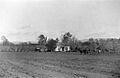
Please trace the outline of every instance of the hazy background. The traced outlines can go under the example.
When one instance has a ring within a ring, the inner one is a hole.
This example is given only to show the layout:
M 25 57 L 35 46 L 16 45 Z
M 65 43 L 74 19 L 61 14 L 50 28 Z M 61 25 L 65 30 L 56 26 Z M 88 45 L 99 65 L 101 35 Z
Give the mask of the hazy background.
M 50 38 L 53 37 L 58 37 L 63 33 L 68 32 L 68 31 L 72 33 L 79 39 L 85 39 L 90 37 L 97 38 L 105 38 L 112 37 L 119 38 L 120 36 L 120 1 L 118 0 L 0 0 L 0 36 L 4 35 L 7 37 L 9 41 L 36 41 L 39 34 L 44 34 Z

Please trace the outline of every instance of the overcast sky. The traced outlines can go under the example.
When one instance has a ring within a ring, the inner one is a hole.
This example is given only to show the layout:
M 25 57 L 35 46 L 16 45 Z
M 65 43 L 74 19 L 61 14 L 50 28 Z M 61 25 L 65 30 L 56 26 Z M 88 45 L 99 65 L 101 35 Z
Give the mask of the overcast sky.
M 118 39 L 120 36 L 120 0 L 0 0 L 0 36 L 4 35 L 7 37 L 9 41 L 33 41 L 37 40 L 37 36 L 40 34 L 44 34 L 50 38 L 55 37 L 53 38 L 58 37 L 62 34 L 69 31 L 79 39 L 85 39 L 90 37 L 97 38 L 117 37 Z

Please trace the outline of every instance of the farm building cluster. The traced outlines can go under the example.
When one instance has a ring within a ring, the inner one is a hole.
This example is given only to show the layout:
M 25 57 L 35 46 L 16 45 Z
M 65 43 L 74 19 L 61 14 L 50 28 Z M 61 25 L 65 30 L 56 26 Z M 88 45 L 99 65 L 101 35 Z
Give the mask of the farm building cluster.
M 67 52 L 71 51 L 70 46 L 57 46 L 54 50 L 54 51 L 59 52 Z M 50 51 L 46 48 L 48 47 L 42 46 L 37 46 L 35 49 L 35 51 L 44 52 Z

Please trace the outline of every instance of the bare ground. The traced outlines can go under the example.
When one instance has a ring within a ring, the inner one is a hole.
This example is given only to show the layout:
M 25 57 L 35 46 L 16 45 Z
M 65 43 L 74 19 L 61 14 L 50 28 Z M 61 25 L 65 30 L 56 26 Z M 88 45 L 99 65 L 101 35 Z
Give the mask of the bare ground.
M 0 78 L 120 78 L 120 55 L 81 55 L 78 53 L 63 53 L 65 52 L 59 53 L 54 53 L 56 52 L 49 53 L 51 52 L 46 53 L 42 52 L 42 53 L 22 52 L 14 53 L 16 52 L 0 52 Z

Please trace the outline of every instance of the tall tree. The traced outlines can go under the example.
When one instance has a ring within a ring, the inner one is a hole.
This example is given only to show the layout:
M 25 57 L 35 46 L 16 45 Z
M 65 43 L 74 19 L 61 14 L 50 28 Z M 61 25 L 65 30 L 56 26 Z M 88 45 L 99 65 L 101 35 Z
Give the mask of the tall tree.
M 43 45 L 45 45 L 47 40 L 47 37 L 46 37 L 42 34 L 38 36 L 38 44 Z
M 1 38 L 3 45 L 9 45 L 9 43 L 8 39 L 4 36 L 1 37 Z
M 70 39 L 71 41 L 72 34 L 69 32 L 68 32 L 64 34 L 61 41 L 62 41 L 62 45 L 69 45 Z
M 79 42 L 75 36 L 74 36 L 72 37 L 71 38 L 69 44 L 70 47 L 72 51 L 76 51 L 77 47 L 78 49 L 79 43 Z
M 50 51 L 54 51 L 57 45 L 56 45 L 58 41 L 56 38 L 56 40 L 52 39 L 49 39 L 47 42 L 46 46 L 49 52 Z

